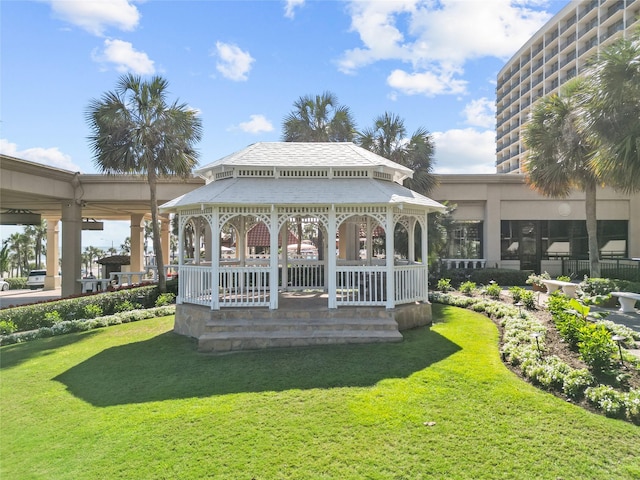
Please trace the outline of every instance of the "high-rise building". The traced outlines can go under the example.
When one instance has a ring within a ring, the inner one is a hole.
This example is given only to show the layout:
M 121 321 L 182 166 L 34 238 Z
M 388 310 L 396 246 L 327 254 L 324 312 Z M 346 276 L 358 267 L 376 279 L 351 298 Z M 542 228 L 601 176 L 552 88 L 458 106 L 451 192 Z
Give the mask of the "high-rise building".
M 498 74 L 497 89 L 497 109 L 496 122 L 497 134 L 496 161 L 497 173 L 520 173 L 525 150 L 520 130 L 529 118 L 532 104 L 539 98 L 557 91 L 560 86 L 583 71 L 590 58 L 597 54 L 600 48 L 607 45 L 620 36 L 628 36 L 640 26 L 640 0 L 584 0 L 572 1 L 542 27 L 505 65 Z

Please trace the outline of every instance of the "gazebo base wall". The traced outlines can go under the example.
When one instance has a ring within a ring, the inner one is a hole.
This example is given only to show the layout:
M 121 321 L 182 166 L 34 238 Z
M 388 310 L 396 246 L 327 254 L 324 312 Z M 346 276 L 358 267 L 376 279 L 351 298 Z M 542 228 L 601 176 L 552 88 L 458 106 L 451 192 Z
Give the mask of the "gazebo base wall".
M 345 307 L 334 309 L 301 306 L 292 308 L 273 310 L 262 308 L 231 308 L 212 310 L 207 307 L 190 304 L 177 305 L 174 329 L 176 333 L 198 339 L 198 350 L 202 352 L 220 352 L 240 350 L 318 345 L 362 343 L 401 342 L 403 337 L 399 331 L 432 324 L 431 305 L 425 302 L 398 306 L 395 310 L 381 307 Z

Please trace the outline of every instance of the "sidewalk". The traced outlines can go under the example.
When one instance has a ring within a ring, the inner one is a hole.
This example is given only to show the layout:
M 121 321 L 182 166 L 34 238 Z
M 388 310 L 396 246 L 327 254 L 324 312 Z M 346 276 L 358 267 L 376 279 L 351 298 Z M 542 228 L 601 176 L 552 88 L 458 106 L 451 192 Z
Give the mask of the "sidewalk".
M 10 306 L 14 306 L 30 304 L 53 299 L 59 299 L 61 296 L 61 288 L 51 290 L 45 290 L 41 289 L 31 290 L 26 289 L 14 290 L 8 290 L 0 293 L 0 308 L 6 308 Z

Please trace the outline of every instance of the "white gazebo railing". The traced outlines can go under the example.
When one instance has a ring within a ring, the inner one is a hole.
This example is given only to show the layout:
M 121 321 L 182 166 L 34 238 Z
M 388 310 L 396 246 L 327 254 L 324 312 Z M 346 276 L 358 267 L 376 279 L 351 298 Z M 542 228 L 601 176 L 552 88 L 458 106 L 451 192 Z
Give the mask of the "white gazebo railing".
M 288 263 L 287 274 L 287 287 L 293 289 L 319 289 L 324 288 L 324 274 L 326 262 L 322 261 L 306 260 L 292 260 Z
M 250 267 L 228 267 L 220 268 L 219 273 L 219 298 L 220 306 L 231 306 L 235 307 L 242 306 L 269 306 L 269 286 L 270 272 L 268 267 L 252 266 Z
M 336 302 L 338 306 L 384 306 L 386 298 L 386 267 L 374 266 L 336 266 L 336 273 L 337 277 L 336 286 Z
M 419 301 L 423 301 L 427 299 L 427 272 L 423 264 L 399 266 L 394 267 L 395 281 L 394 279 L 395 293 L 395 304 L 401 304 Z
M 179 296 L 182 302 L 209 306 L 212 302 L 212 270 L 211 266 L 182 266 L 179 271 Z

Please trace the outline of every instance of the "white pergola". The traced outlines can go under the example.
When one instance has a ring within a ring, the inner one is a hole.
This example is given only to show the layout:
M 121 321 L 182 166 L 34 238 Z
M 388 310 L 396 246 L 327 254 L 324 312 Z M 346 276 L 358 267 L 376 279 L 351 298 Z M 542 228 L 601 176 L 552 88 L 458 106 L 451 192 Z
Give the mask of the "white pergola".
M 212 311 L 228 307 L 266 307 L 276 311 L 280 291 L 319 289 L 326 292 L 329 310 L 345 306 L 380 306 L 389 309 L 404 303 L 427 302 L 427 214 L 444 210 L 444 206 L 403 186 L 403 180 L 412 176 L 411 170 L 350 143 L 304 143 L 272 142 L 257 143 L 203 167 L 195 172 L 207 182 L 204 186 L 162 205 L 162 210 L 176 214 L 179 222 L 179 284 L 178 303 L 208 306 Z M 310 258 L 293 255 L 287 247 L 288 231 L 299 222 L 313 226 L 318 233 L 316 243 L 318 255 Z M 269 255 L 253 256 L 246 247 L 246 234 L 257 222 L 263 222 L 270 232 Z M 406 231 L 407 245 L 413 246 L 419 234 L 420 246 L 399 254 L 394 244 L 394 231 L 399 224 Z M 197 246 L 192 258 L 188 258 L 183 247 L 186 230 L 196 236 L 195 245 L 204 245 L 203 254 Z M 221 240 L 223 231 L 233 230 L 235 238 L 235 255 L 230 257 L 228 248 L 223 252 Z M 374 257 L 372 245 L 375 231 L 385 231 L 383 254 Z

